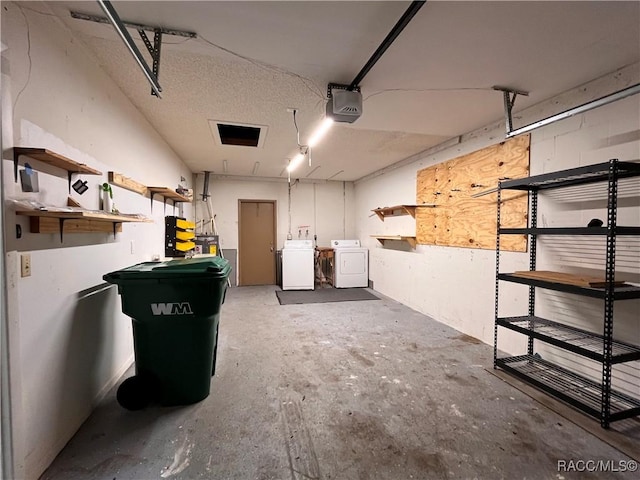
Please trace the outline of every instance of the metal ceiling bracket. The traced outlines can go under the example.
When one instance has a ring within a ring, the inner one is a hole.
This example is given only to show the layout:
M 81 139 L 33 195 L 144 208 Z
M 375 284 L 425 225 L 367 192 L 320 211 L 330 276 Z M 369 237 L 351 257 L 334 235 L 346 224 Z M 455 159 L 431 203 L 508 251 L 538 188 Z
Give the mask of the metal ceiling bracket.
M 492 87 L 495 90 L 503 92 L 506 122 L 506 138 L 511 138 L 564 119 L 571 117 L 625 98 L 640 93 L 640 83 L 628 87 L 613 93 L 588 102 L 519 128 L 513 130 L 512 117 L 512 111 L 517 95 L 521 95 L 528 96 L 528 92 L 519 91 L 505 87 L 496 86 Z
M 149 82 L 157 97 L 161 97 L 160 93 L 162 89 L 158 82 L 157 78 L 151 70 L 134 41 L 119 17 L 119 16 L 109 0 L 96 0 L 117 32 L 142 70 L 145 76 Z
M 503 93 L 504 104 L 506 124 L 506 132 L 508 136 L 513 130 L 512 110 L 516 99 L 518 95 L 528 96 L 530 92 L 521 91 L 513 89 L 507 87 L 497 86 L 492 86 L 493 90 L 502 91 Z
M 197 34 L 193 32 L 179 30 L 141 24 L 132 22 L 122 21 L 122 23 L 125 27 L 137 30 L 151 31 L 160 30 L 161 33 L 168 35 L 185 37 L 186 38 L 197 38 Z M 109 24 L 111 23 L 108 18 L 99 16 L 81 13 L 79 12 L 71 11 L 70 14 L 72 18 L 98 23 Z
M 599 98 L 570 109 L 551 116 L 515 130 L 508 131 L 506 137 L 510 138 L 533 130 L 587 111 L 603 106 L 636 94 L 640 93 L 640 84 L 635 84 L 619 91 Z
M 142 29 L 137 30 L 146 47 L 148 51 L 151 56 L 153 63 L 152 70 L 154 75 L 157 80 L 159 80 L 160 54 L 161 50 L 162 38 L 162 33 L 161 29 L 156 28 L 154 31 L 154 41 L 153 46 L 147 36 L 145 31 Z M 158 96 L 152 87 L 151 95 Z
M 160 93 L 162 89 L 158 82 L 162 36 L 164 34 L 189 38 L 197 38 L 197 33 L 146 25 L 132 22 L 125 22 L 120 19 L 116 11 L 109 0 L 96 0 L 107 16 L 103 17 L 71 11 L 70 14 L 72 18 L 100 23 L 109 24 L 113 25 L 116 31 L 123 41 L 142 70 L 145 76 L 151 85 L 152 89 L 152 94 L 160 98 Z M 126 28 L 136 29 L 139 33 L 153 60 L 153 67 L 150 68 Z M 145 32 L 146 31 L 154 32 L 154 43 L 152 46 Z
M 350 85 L 334 83 L 329 83 L 327 87 L 327 98 L 332 98 L 332 92 L 334 89 L 337 90 L 349 90 L 359 92 L 361 91 L 359 85 L 355 85 L 352 89 Z

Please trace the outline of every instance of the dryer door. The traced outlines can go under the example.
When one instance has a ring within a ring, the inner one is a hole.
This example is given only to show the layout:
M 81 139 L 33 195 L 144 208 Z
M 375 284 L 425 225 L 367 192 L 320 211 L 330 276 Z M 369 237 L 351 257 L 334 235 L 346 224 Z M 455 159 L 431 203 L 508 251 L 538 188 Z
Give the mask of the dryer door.
M 368 287 L 368 250 L 356 249 L 358 250 L 335 250 L 336 259 L 335 264 L 335 288 Z

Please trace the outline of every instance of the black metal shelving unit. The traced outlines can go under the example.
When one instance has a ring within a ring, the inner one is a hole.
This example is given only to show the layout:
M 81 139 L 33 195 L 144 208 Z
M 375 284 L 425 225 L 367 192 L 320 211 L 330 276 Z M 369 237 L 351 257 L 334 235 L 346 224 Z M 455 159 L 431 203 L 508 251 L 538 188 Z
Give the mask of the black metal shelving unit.
M 640 164 L 613 159 L 608 162 L 525 178 L 500 182 L 497 191 L 497 221 L 494 346 L 494 368 L 500 367 L 507 372 L 564 401 L 599 420 L 603 428 L 608 428 L 611 422 L 640 415 L 640 400 L 611 389 L 612 365 L 640 360 L 640 346 L 613 340 L 613 309 L 615 300 L 640 299 L 640 287 L 626 285 L 614 286 L 616 236 L 640 236 L 640 226 L 617 226 L 617 207 L 618 181 L 623 178 L 640 176 Z M 530 271 L 536 271 L 537 235 L 597 235 L 606 236 L 605 286 L 601 288 L 583 287 L 538 279 L 528 278 L 500 272 L 500 236 L 509 234 L 527 234 L 530 239 Z M 586 184 L 607 181 L 607 224 L 601 227 L 542 228 L 537 227 L 538 191 Z M 603 334 L 598 334 L 534 315 L 536 287 L 602 299 L 604 304 L 603 317 Z M 534 351 L 534 339 L 601 363 L 602 367 L 602 380 L 597 382 L 541 358 Z M 504 189 L 528 191 L 530 210 L 528 228 L 500 228 L 501 193 Z M 528 315 L 516 317 L 499 317 L 499 288 L 501 280 L 529 286 Z M 499 358 L 497 345 L 499 326 L 528 336 L 527 354 L 523 355 Z

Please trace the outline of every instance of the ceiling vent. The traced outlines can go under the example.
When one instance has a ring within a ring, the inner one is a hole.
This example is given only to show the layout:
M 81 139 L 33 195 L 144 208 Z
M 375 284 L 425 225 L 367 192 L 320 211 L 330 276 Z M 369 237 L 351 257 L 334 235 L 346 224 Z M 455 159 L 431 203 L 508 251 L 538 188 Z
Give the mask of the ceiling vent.
M 264 143 L 264 139 L 266 135 L 267 127 L 260 125 L 254 125 L 233 123 L 220 121 L 209 120 L 210 128 L 213 136 L 217 144 L 231 146 L 238 146 L 256 148 L 261 148 Z

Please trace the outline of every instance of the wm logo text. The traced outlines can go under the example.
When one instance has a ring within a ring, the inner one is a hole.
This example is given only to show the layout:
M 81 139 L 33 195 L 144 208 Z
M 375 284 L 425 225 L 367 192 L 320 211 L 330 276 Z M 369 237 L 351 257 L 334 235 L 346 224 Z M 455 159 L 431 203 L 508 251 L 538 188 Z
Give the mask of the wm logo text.
M 153 315 L 192 315 L 193 313 L 191 306 L 188 302 L 184 302 L 180 303 L 152 303 L 151 307 Z

